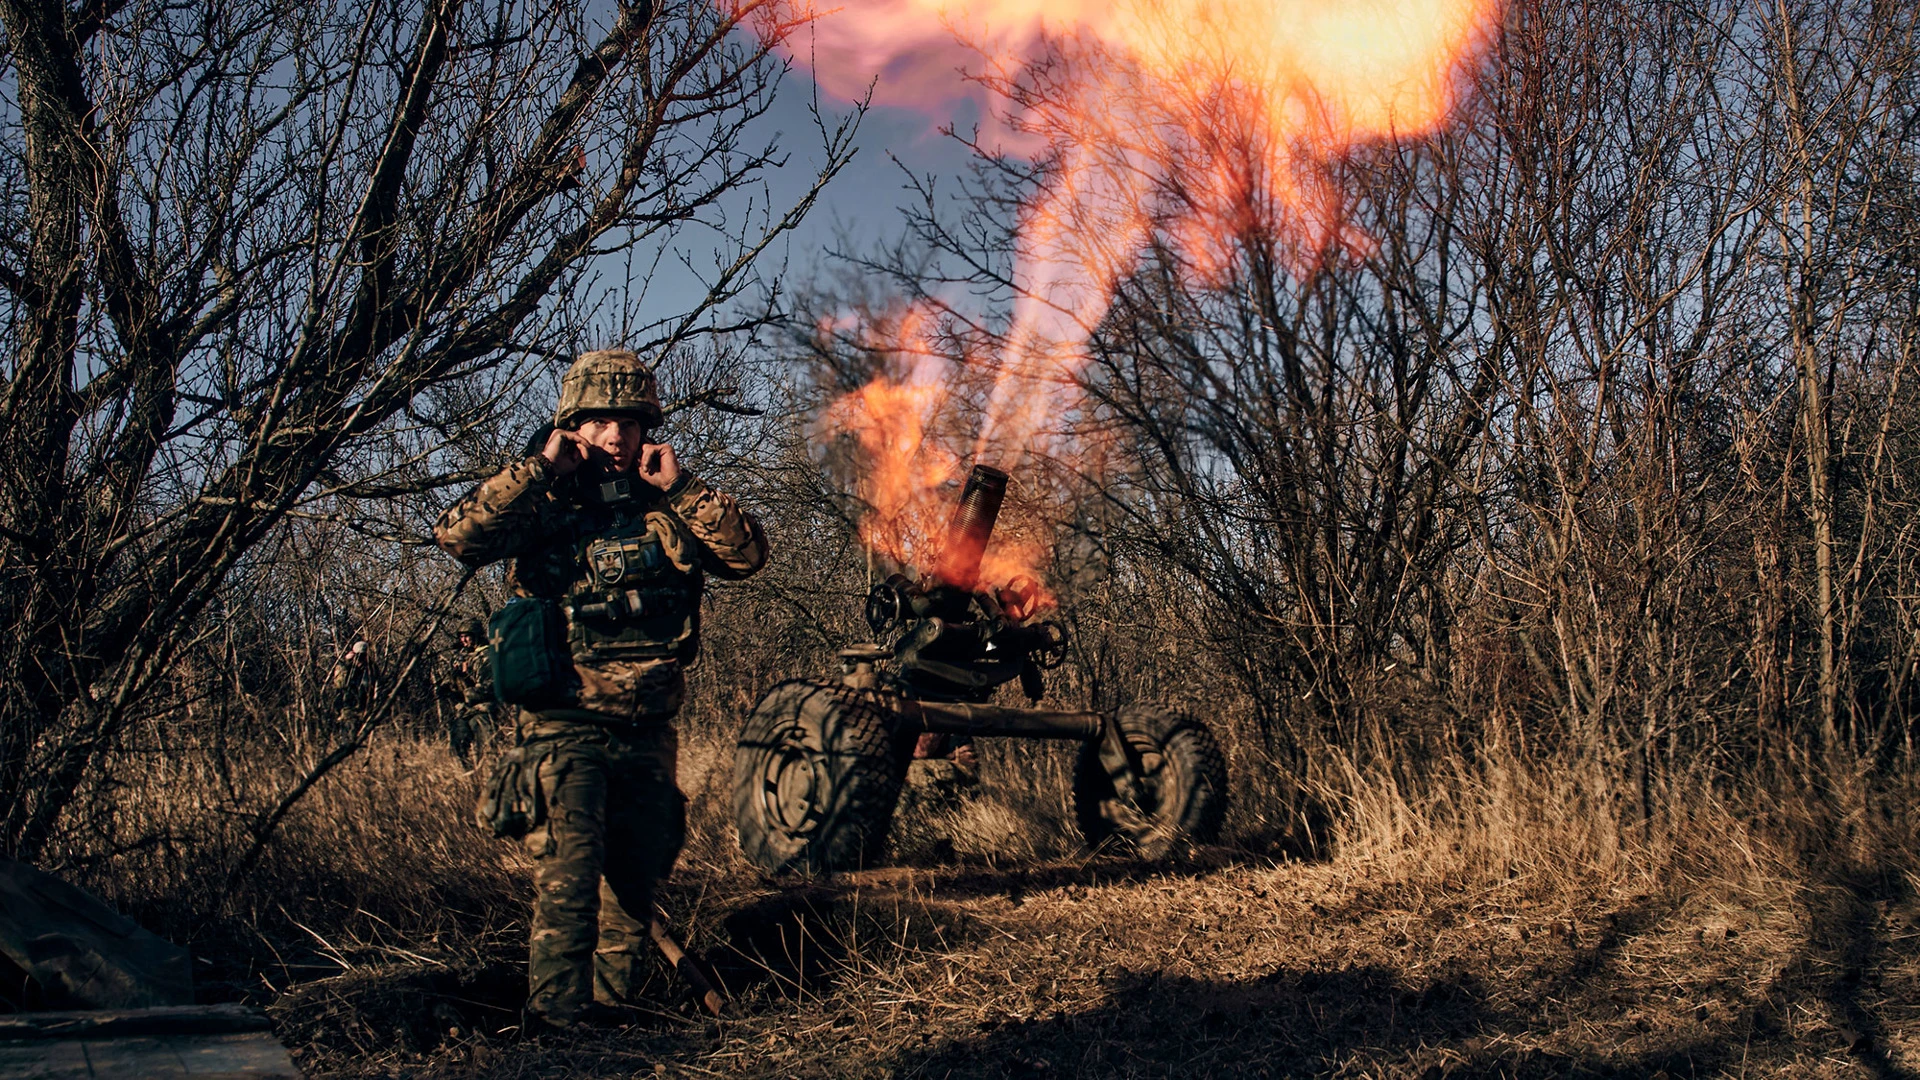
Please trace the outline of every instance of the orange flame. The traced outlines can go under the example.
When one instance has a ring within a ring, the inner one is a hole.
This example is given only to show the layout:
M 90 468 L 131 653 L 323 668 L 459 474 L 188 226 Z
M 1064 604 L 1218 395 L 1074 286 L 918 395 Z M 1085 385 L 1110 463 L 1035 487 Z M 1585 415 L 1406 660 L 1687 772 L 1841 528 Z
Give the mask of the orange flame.
M 968 410 L 955 405 L 960 390 L 949 377 L 950 366 L 929 339 L 934 320 L 928 311 L 916 310 L 880 329 L 868 344 L 887 351 L 890 367 L 859 389 L 834 400 L 821 417 L 821 435 L 850 437 L 855 443 L 862 466 L 856 494 L 866 508 L 858 526 L 863 543 L 902 566 L 931 570 L 940 554 L 969 461 L 958 450 L 969 442 L 964 423 Z M 1039 542 L 1019 536 L 1004 520 L 982 558 L 979 580 L 999 586 L 1025 575 L 1039 582 L 1046 554 Z M 1037 601 L 1040 608 L 1052 606 L 1052 597 L 1042 589 Z
M 1043 165 L 1044 184 L 1020 216 L 1012 319 L 1001 354 L 988 364 L 995 377 L 972 437 L 950 431 L 958 385 L 923 368 L 903 382 L 880 380 L 836 405 L 828 426 L 856 435 L 870 463 L 874 497 L 869 542 L 905 562 L 937 532 L 946 504 L 924 505 L 963 469 L 960 449 L 1012 472 L 1027 456 L 1068 454 L 1061 432 L 1081 402 L 1076 390 L 1088 340 L 1106 314 L 1115 288 L 1152 244 L 1173 251 L 1184 270 L 1204 284 L 1229 270 L 1247 237 L 1268 237 L 1301 270 L 1332 254 L 1365 252 L 1372 241 L 1346 225 L 1331 168 L 1357 145 L 1432 132 L 1445 124 L 1460 100 L 1461 63 L 1494 31 L 1501 0 L 872 0 L 819 16 L 810 42 L 792 42 L 821 87 L 852 99 L 880 75 L 879 99 L 941 114 L 990 86 L 1006 109 L 995 137 Z

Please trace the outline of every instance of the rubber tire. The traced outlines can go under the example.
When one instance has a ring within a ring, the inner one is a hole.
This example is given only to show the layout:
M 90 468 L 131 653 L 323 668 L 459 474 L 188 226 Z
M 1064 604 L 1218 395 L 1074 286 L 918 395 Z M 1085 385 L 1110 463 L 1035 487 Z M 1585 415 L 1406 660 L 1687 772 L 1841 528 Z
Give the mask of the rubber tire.
M 910 744 L 903 750 L 891 733 L 890 714 L 860 692 L 837 684 L 792 680 L 772 687 L 756 706 L 737 743 L 734 776 L 734 810 L 741 849 L 751 864 L 774 875 L 795 872 L 826 874 L 879 864 L 905 773 Z
M 1227 809 L 1228 775 L 1225 756 L 1208 727 L 1192 717 L 1148 706 L 1134 706 L 1121 710 L 1116 719 L 1124 736 L 1141 758 L 1145 772 L 1142 810 L 1148 822 L 1144 829 L 1126 829 L 1102 805 L 1116 797 L 1113 783 L 1100 759 L 1098 742 L 1084 743 L 1074 766 L 1072 798 L 1076 822 L 1092 850 L 1123 850 L 1147 859 L 1166 858 L 1191 843 L 1210 843 L 1218 838 Z

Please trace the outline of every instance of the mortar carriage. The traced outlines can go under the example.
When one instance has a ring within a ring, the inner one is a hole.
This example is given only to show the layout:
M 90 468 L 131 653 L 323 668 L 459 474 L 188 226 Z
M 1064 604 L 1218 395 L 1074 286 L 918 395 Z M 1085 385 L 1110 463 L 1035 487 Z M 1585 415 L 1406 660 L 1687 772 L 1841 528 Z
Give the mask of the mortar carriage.
M 749 861 L 769 872 L 832 872 L 880 863 L 893 812 L 919 736 L 928 733 L 1079 741 L 1071 797 L 1077 823 L 1091 847 L 1125 847 L 1148 859 L 1166 856 L 1185 843 L 1213 841 L 1225 815 L 1227 775 L 1224 756 L 1207 725 L 1189 716 L 1140 704 L 1112 711 L 1065 711 L 989 704 L 995 689 L 1017 680 L 1030 703 L 1043 698 L 1046 674 L 1067 659 L 1067 631 L 1039 610 L 1040 588 L 1020 577 L 996 587 L 980 580 L 981 560 L 1004 499 L 1008 476 L 988 466 L 975 466 L 965 485 L 934 570 L 917 581 L 897 574 L 871 589 L 864 611 L 876 641 L 841 650 L 842 672 L 838 680 L 790 680 L 774 686 L 758 702 L 737 743 L 733 801 L 740 841 Z

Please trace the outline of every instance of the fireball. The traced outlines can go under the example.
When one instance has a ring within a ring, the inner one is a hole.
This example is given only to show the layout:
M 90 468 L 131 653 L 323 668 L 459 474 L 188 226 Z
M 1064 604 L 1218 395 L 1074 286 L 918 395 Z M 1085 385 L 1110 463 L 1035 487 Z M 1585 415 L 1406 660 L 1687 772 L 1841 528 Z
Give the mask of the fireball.
M 1463 100 L 1463 68 L 1498 26 L 1501 0 L 1034 0 L 877 0 L 821 13 L 791 52 L 824 89 L 855 99 L 879 76 L 876 99 L 945 119 L 964 101 L 985 96 L 1002 147 L 1038 163 L 1043 180 L 1019 217 L 1011 325 L 998 356 L 960 358 L 992 372 L 991 390 L 966 413 L 981 417 L 969 440 L 958 441 L 938 420 L 966 390 L 936 374 L 878 380 L 834 407 L 827 425 L 857 437 L 873 481 L 867 541 L 904 563 L 945 512 L 944 490 L 973 458 L 1011 472 L 1033 455 L 1075 459 L 1065 431 L 1080 402 L 1076 388 L 1088 341 L 1109 308 L 1113 291 L 1153 243 L 1173 249 L 1188 273 L 1205 277 L 1231 265 L 1236 244 L 1251 233 L 1284 239 L 1300 270 L 1369 245 L 1369 239 L 1345 225 L 1331 167 L 1360 145 L 1427 134 L 1445 125 Z M 1002 554 L 992 564 L 1002 572 L 1039 574 Z

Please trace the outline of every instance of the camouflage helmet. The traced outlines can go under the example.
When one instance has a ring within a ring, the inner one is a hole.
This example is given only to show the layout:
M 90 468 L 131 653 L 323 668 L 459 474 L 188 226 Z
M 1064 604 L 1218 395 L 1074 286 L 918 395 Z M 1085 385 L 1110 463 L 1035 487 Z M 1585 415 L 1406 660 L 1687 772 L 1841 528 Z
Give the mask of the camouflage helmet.
M 583 416 L 601 414 L 632 416 L 649 424 L 658 424 L 663 416 L 653 372 L 632 351 L 621 349 L 589 351 L 580 355 L 564 376 L 554 421 L 556 428 L 573 429 Z
M 454 637 L 469 636 L 477 642 L 485 642 L 488 637 L 486 623 L 478 617 L 470 617 L 458 623 L 452 631 Z

